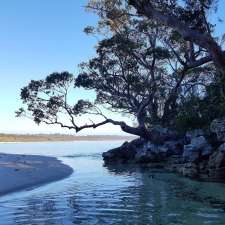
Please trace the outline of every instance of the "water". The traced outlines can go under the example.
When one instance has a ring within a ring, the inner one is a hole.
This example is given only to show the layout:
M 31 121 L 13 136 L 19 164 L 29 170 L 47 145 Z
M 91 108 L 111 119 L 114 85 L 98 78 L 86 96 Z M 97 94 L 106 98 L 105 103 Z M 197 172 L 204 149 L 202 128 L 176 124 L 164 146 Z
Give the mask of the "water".
M 202 183 L 183 178 L 173 174 L 168 174 L 162 171 L 148 169 L 132 166 L 124 166 L 104 167 L 101 157 L 101 153 L 106 150 L 120 145 L 121 141 L 107 142 L 77 142 L 43 143 L 5 144 L 0 145 L 0 152 L 11 153 L 19 153 L 56 156 L 74 168 L 74 173 L 66 179 L 29 190 L 9 194 L 0 198 L 0 225 L 70 225 L 74 224 L 91 225 L 106 225 L 110 224 L 117 225 L 210 225 L 225 225 L 225 185 L 213 183 Z M 154 174 L 154 178 L 150 177 Z

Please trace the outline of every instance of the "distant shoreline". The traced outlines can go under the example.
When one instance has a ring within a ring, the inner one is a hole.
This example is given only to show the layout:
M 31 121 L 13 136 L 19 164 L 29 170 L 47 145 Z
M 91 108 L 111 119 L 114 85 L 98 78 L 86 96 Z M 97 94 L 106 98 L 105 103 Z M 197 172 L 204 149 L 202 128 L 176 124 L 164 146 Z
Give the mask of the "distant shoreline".
M 81 136 L 54 134 L 33 134 L 35 135 L 27 134 L 23 135 L 19 134 L 0 134 L 0 144 L 14 143 L 33 142 L 54 142 L 73 141 L 108 141 L 127 140 L 132 140 L 136 137 L 132 136 L 128 136 L 110 135 L 93 135 Z

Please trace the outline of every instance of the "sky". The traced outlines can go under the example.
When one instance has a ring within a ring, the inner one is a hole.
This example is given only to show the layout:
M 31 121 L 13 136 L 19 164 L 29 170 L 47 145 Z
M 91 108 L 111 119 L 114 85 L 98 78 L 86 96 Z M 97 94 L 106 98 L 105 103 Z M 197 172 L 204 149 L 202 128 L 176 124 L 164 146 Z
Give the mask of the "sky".
M 67 131 L 55 126 L 38 126 L 30 120 L 21 118 L 15 118 L 15 110 L 21 107 L 20 94 L 20 89 L 27 84 L 32 79 L 36 80 L 44 78 L 49 74 L 56 71 L 68 71 L 75 74 L 78 72 L 77 65 L 82 62 L 94 56 L 95 50 L 96 39 L 83 33 L 83 29 L 88 25 L 95 25 L 97 20 L 95 15 L 86 12 L 84 8 L 86 0 L 31 0 L 0 0 L 0 132 L 9 133 L 62 133 Z M 117 133 L 119 130 L 111 126 L 98 129 L 97 133 Z M 80 98 L 88 98 L 89 93 L 79 91 Z M 86 133 L 93 133 L 91 130 Z
M 87 26 L 96 24 L 97 18 L 94 14 L 86 12 L 84 8 L 87 0 L 0 0 L 0 132 L 5 133 L 63 133 L 67 131 L 55 126 L 38 126 L 30 120 L 21 118 L 16 118 L 14 112 L 21 106 L 20 95 L 20 89 L 28 83 L 32 79 L 36 80 L 44 78 L 49 74 L 56 71 L 68 71 L 76 74 L 78 71 L 78 64 L 89 59 L 95 55 L 95 49 L 96 39 L 83 33 L 83 29 Z M 105 126 L 95 131 L 95 134 L 121 134 L 120 128 L 113 126 Z M 218 13 L 218 17 L 225 19 L 225 0 L 221 0 L 221 2 Z M 83 91 L 79 91 L 80 98 L 88 98 L 90 94 Z M 218 25 L 218 33 L 222 31 L 224 24 Z M 93 130 L 88 130 L 80 134 L 93 134 Z

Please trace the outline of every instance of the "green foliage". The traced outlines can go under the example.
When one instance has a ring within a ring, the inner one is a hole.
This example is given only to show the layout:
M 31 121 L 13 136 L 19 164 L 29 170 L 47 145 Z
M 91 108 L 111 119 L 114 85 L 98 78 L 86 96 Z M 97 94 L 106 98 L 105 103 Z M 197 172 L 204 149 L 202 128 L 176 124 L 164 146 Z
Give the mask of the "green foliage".
M 44 121 L 52 122 L 57 119 L 57 114 L 67 107 L 67 103 L 65 101 L 65 96 L 66 98 L 68 88 L 73 84 L 74 79 L 73 75 L 67 72 L 63 72 L 61 73 L 53 73 L 46 77 L 45 79 L 36 81 L 32 80 L 27 86 L 21 89 L 21 98 L 23 102 L 27 106 L 26 110 L 21 107 L 16 113 L 17 116 L 27 115 L 33 119 L 35 123 L 39 124 Z
M 128 5 L 138 1 L 108 0 L 90 0 L 87 7 L 99 15 L 100 19 L 97 27 L 88 26 L 83 30 L 86 34 L 104 37 L 96 47 L 96 56 L 88 61 L 80 65 L 80 73 L 75 77 L 68 72 L 52 73 L 44 79 L 36 81 L 32 80 L 28 85 L 21 90 L 21 98 L 27 109 L 19 108 L 17 116 L 28 114 L 38 124 L 42 122 L 49 124 L 57 124 L 70 129 L 81 130 L 74 122 L 76 117 L 85 114 L 99 115 L 108 118 L 99 110 L 99 106 L 115 112 L 134 116 L 140 128 L 148 128 L 153 124 L 174 125 L 179 129 L 185 130 L 207 126 L 215 118 L 225 116 L 225 108 L 223 92 L 224 82 L 222 79 L 214 81 L 215 67 L 209 64 L 209 57 L 204 48 L 200 48 L 191 41 L 186 39 L 176 31 L 156 21 L 141 17 L 133 16 L 134 10 Z M 170 0 L 147 1 L 143 0 L 143 4 L 149 2 L 160 11 L 170 12 L 180 20 L 195 30 L 211 33 L 213 26 L 206 21 L 207 13 L 215 1 L 209 0 L 200 1 L 186 0 L 182 1 Z M 71 87 L 94 91 L 97 97 L 93 103 L 83 99 L 74 102 L 68 101 L 68 95 Z M 59 118 L 62 113 L 66 115 L 72 125 L 66 126 L 61 122 L 59 122 Z M 193 92 L 188 88 L 196 86 L 200 95 Z M 83 127 L 97 127 L 94 123 Z M 112 32 L 101 32 L 106 29 Z
M 91 110 L 93 108 L 93 104 L 88 101 L 82 100 L 83 99 L 79 100 L 78 101 L 75 105 L 74 104 L 72 111 L 73 109 L 73 115 L 80 115 L 88 113 L 90 109 Z
M 225 104 L 224 99 L 221 95 L 220 89 L 217 84 L 212 84 L 206 88 L 206 97 L 202 99 L 198 97 L 194 96 L 192 96 L 189 98 L 185 100 L 185 101 L 180 107 L 178 116 L 176 118 L 176 122 L 175 122 L 178 129 L 188 130 L 191 129 L 200 128 L 204 128 L 209 126 L 213 119 L 218 118 L 224 117 L 225 115 Z
M 179 131 L 180 130 L 189 130 L 193 129 L 202 128 L 208 125 L 209 121 L 210 123 L 209 119 L 205 113 L 201 112 L 205 109 L 201 107 L 203 106 L 202 105 L 203 101 L 198 98 L 194 96 L 191 97 L 191 98 L 184 103 L 183 104 L 180 108 L 180 110 L 175 120 L 175 124 Z

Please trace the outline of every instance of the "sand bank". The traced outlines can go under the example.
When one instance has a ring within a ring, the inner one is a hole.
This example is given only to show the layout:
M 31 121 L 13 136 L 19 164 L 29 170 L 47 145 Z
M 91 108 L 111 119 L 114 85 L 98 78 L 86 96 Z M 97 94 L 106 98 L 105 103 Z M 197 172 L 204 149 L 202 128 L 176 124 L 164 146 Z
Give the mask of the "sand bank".
M 53 157 L 38 156 L 26 155 L 2 154 L 0 154 L 0 195 L 1 195 L 16 191 L 32 187 L 42 184 L 54 181 L 59 180 L 68 176 L 73 172 L 72 168 L 64 164 L 60 161 Z
M 92 135 L 82 136 L 68 135 L 50 134 L 36 135 L 38 134 L 32 135 L 10 134 L 0 134 L 0 143 L 12 143 L 31 142 L 53 142 L 72 141 L 105 141 L 132 140 L 136 137 L 134 136 L 128 136 L 110 135 Z

